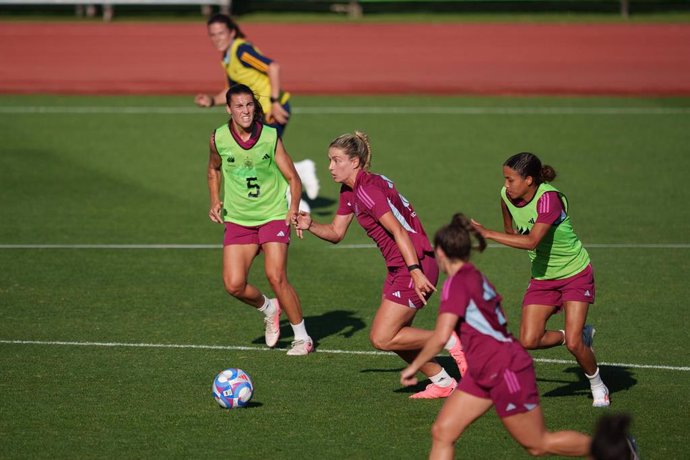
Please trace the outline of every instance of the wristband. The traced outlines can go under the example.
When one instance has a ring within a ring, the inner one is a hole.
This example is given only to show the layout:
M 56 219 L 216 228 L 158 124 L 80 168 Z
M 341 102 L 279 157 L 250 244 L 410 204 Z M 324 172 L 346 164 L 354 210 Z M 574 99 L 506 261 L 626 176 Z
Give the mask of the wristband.
M 270 100 L 270 102 L 273 103 L 279 102 L 280 98 L 278 97 L 272 97 L 271 95 Z
M 421 269 L 420 265 L 416 264 L 411 264 L 413 265 L 408 265 L 407 268 L 410 272 L 416 269 L 422 270 Z

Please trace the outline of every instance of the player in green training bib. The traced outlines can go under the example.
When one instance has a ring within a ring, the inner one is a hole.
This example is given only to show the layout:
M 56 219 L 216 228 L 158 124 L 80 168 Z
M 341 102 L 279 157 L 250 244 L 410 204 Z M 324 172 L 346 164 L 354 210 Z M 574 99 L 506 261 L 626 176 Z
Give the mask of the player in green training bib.
M 264 313 L 266 345 L 270 347 L 276 346 L 280 333 L 279 323 L 281 311 L 284 310 L 292 327 L 295 337 L 287 355 L 306 355 L 314 351 L 314 343 L 306 331 L 299 297 L 287 278 L 287 258 L 291 221 L 296 218 L 302 189 L 299 177 L 292 162 L 274 128 L 263 124 L 263 114 L 261 106 L 250 88 L 244 85 L 234 85 L 227 91 L 226 100 L 230 121 L 216 129 L 211 136 L 208 170 L 208 183 L 211 205 L 208 218 L 225 226 L 223 254 L 223 279 L 226 290 L 232 296 Z M 265 255 L 265 274 L 277 298 L 269 299 L 254 286 L 248 283 L 248 273 L 252 263 L 261 250 Z M 285 193 L 288 188 L 292 199 L 290 207 Z
M 590 304 L 594 304 L 595 290 L 594 277 L 589 256 L 574 231 L 570 220 L 568 202 L 565 195 L 549 184 L 557 176 L 555 171 L 550 165 L 543 165 L 537 156 L 531 153 L 523 152 L 510 157 L 503 165 L 505 183 L 501 191 L 501 204 L 505 233 L 487 229 L 477 222 L 472 220 L 473 225 L 483 237 L 511 247 L 527 250 L 532 263 L 531 270 L 532 276 L 523 301 L 522 316 L 520 328 L 520 341 L 526 349 L 539 349 L 565 345 L 578 362 L 590 382 L 594 407 L 605 407 L 610 405 L 609 392 L 602 380 L 592 346 L 595 329 L 590 325 L 585 324 Z M 565 312 L 565 330 L 546 330 L 546 322 L 562 308 Z
M 279 137 L 281 137 L 289 121 L 291 112 L 290 103 L 290 94 L 281 88 L 281 72 L 279 63 L 264 54 L 247 39 L 237 23 L 226 14 L 216 14 L 207 20 L 208 36 L 213 45 L 221 54 L 221 63 L 229 87 L 238 84 L 249 86 L 255 94 L 264 114 L 264 123 L 275 128 Z M 308 198 L 313 201 L 318 195 L 319 185 L 314 162 L 308 158 L 294 163 Z M 226 88 L 215 94 L 199 93 L 195 98 L 195 103 L 201 107 L 212 107 L 218 104 L 225 104 Z M 310 205 L 303 199 L 300 204 L 300 209 L 310 213 Z

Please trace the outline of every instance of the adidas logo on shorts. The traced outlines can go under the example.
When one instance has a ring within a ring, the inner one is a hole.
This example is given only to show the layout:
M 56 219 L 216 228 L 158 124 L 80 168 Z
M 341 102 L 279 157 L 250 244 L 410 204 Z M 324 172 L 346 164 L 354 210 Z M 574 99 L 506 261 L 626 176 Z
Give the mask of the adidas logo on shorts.
M 285 235 L 284 231 L 281 230 L 276 236 L 280 237 L 284 237 Z
M 395 291 L 392 295 L 398 298 L 401 298 L 401 294 L 400 291 Z

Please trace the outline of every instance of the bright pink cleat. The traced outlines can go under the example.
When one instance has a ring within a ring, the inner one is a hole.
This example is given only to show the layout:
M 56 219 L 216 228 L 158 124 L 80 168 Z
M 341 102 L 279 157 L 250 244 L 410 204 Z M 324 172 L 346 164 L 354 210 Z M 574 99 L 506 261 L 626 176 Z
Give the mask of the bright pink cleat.
M 280 328 L 279 324 L 281 312 L 281 309 L 278 300 L 274 298 L 269 300 L 273 303 L 276 310 L 275 314 L 264 318 L 265 328 L 265 342 L 267 346 L 271 348 L 275 347 L 277 343 L 280 336 Z
M 454 390 L 457 385 L 457 381 L 454 379 L 452 379 L 452 383 L 447 387 L 441 387 L 433 383 L 426 386 L 425 390 L 414 394 L 410 396 L 410 399 L 432 399 L 445 398 L 449 396 Z
M 453 334 L 456 339 L 455 345 L 449 350 L 449 354 L 453 357 L 460 371 L 461 376 L 464 377 L 468 367 L 467 363 L 460 339 L 454 331 Z

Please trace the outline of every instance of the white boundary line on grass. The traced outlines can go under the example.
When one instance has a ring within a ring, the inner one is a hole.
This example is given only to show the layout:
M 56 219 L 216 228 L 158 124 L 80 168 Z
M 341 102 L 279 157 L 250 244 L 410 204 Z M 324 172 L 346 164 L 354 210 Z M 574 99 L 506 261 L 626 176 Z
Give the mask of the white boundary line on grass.
M 114 249 L 118 250 L 123 249 L 141 249 L 145 250 L 152 249 L 219 249 L 223 246 L 219 244 L 0 244 L 0 249 Z M 690 243 L 642 243 L 638 244 L 632 243 L 591 243 L 584 246 L 588 248 L 623 249 L 690 249 Z M 362 244 L 346 244 L 326 247 L 334 249 L 371 249 L 376 248 L 376 244 L 364 243 Z M 507 246 L 496 244 L 487 245 L 492 248 L 507 248 Z
M 291 110 L 296 114 L 311 115 L 414 115 L 426 114 L 453 115 L 685 115 L 690 114 L 690 107 L 498 107 L 434 106 L 392 106 L 388 107 L 368 106 L 317 106 L 313 107 L 295 107 Z M 206 115 L 220 111 L 218 109 L 212 112 L 194 107 L 117 106 L 5 106 L 0 108 L 0 114 L 141 114 Z
M 65 346 L 100 347 L 157 348 L 187 349 L 229 350 L 236 351 L 285 351 L 281 349 L 270 349 L 266 347 L 233 346 L 223 345 L 168 344 L 140 343 L 100 342 L 45 341 L 29 340 L 0 340 L 1 344 L 26 345 Z M 690 366 L 647 365 L 643 364 L 601 362 L 598 364 L 614 367 L 621 367 L 641 369 L 650 369 L 680 371 L 690 371 Z M 332 350 L 319 348 L 317 353 L 334 354 L 365 355 L 386 355 L 395 356 L 393 352 L 371 351 L 341 350 Z M 574 364 L 573 360 L 533 358 L 535 362 L 551 364 Z

